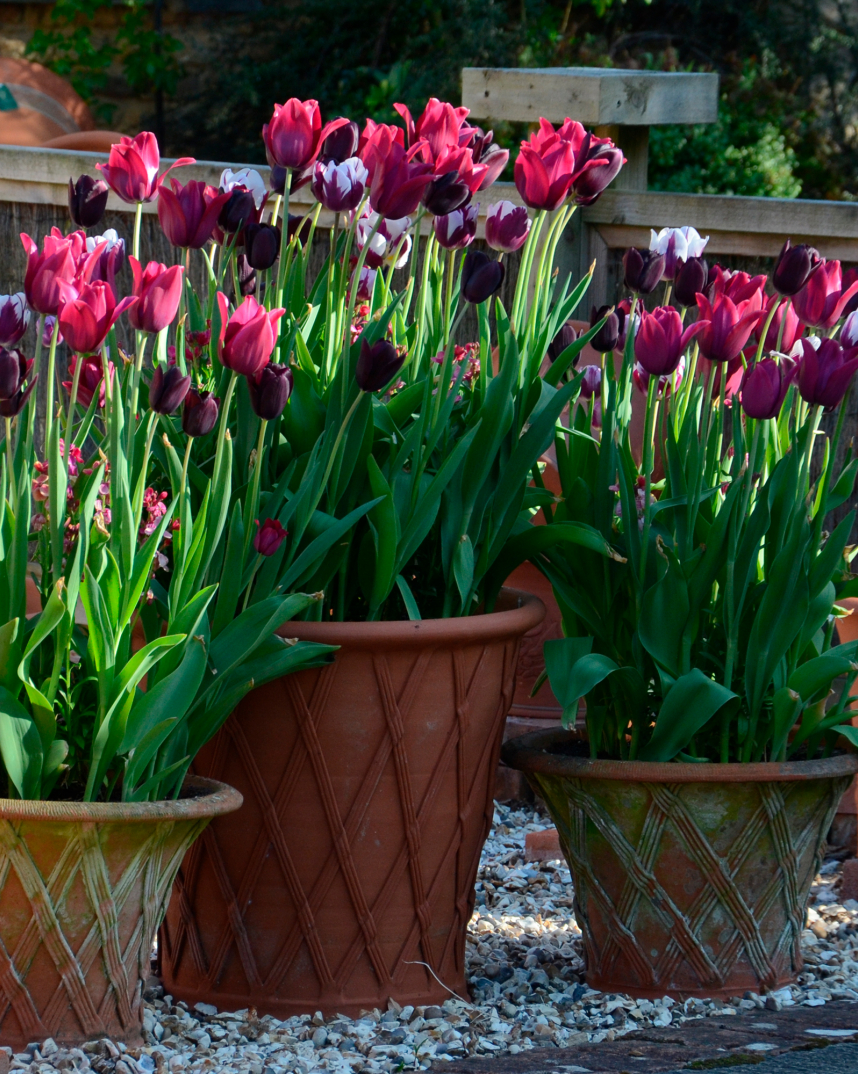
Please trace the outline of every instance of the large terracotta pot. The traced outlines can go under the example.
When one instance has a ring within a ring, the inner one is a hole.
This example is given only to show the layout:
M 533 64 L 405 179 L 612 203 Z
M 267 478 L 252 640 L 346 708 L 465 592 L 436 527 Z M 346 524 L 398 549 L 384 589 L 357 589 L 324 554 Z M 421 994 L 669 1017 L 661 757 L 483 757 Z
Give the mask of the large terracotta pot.
M 20 1053 L 28 1043 L 51 1037 L 68 1046 L 105 1036 L 134 1045 L 142 1043 L 142 982 L 148 976 L 151 946 L 167 905 L 174 877 L 187 849 L 213 817 L 239 808 L 242 797 L 230 787 L 198 777 L 189 780 L 180 801 L 133 804 L 0 800 L 0 1036 L 0 1042 Z
M 724 997 L 775 989 L 794 981 L 802 966 L 800 942 L 810 887 L 820 862 L 822 846 L 840 797 L 858 768 L 858 754 L 842 754 L 820 761 L 751 764 L 659 763 L 589 760 L 582 738 L 571 731 L 539 731 L 505 743 L 505 762 L 524 771 L 549 808 L 574 879 L 575 917 L 583 932 L 588 984 L 597 989 L 646 997 Z
M 251 1007 L 281 1018 L 304 1012 L 355 1013 L 396 1000 L 401 1004 L 432 1004 L 465 992 L 464 953 L 466 927 L 473 908 L 476 870 L 492 816 L 492 789 L 505 717 L 511 703 L 520 638 L 544 617 L 544 605 L 529 594 L 504 589 L 496 613 L 459 619 L 368 623 L 288 623 L 289 634 L 341 646 L 332 664 L 281 678 L 249 694 L 218 735 L 197 758 L 196 770 L 231 781 L 246 797 L 241 813 L 217 820 L 185 860 L 161 934 L 161 965 L 166 991 L 189 1002 L 206 1001 L 228 1010 Z

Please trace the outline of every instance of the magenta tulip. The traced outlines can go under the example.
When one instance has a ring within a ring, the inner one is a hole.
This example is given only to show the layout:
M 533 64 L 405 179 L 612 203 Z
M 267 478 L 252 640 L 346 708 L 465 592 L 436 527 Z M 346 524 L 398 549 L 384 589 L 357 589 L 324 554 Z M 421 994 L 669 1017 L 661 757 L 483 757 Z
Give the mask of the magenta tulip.
M 122 136 L 119 143 L 112 145 L 107 164 L 96 164 L 110 188 L 126 203 L 147 202 L 153 201 L 167 173 L 173 168 L 196 163 L 193 157 L 178 158 L 160 177 L 158 173 L 160 165 L 160 153 L 156 137 L 152 132 L 143 132 L 132 138 Z
M 258 530 L 253 542 L 255 550 L 262 556 L 273 556 L 280 547 L 287 536 L 287 532 L 278 520 L 268 518 Z M 258 520 L 255 525 L 259 526 Z
M 702 319 L 683 329 L 681 317 L 673 307 L 658 307 L 652 312 L 642 311 L 640 324 L 634 342 L 635 357 L 647 374 L 660 377 L 672 374 L 678 367 L 684 351 L 691 339 L 708 327 L 708 322 Z
M 143 269 L 139 261 L 131 256 L 130 260 L 133 276 L 133 295 L 137 300 L 129 309 L 129 320 L 134 329 L 156 334 L 172 322 L 176 315 L 180 301 L 183 283 L 183 267 L 177 266 L 167 267 L 159 262 L 151 262 Z
M 220 193 L 214 188 L 201 181 L 190 180 L 184 187 L 175 179 L 170 180 L 171 189 L 166 186 L 160 188 L 158 199 L 158 215 L 162 230 L 172 245 L 180 248 L 201 249 L 211 237 L 222 208 L 232 197 L 231 192 Z
M 415 123 L 408 108 L 403 104 L 395 103 L 393 107 L 406 122 L 406 144 L 410 148 L 422 139 L 426 143 L 427 155 L 431 163 L 435 163 L 451 147 L 459 146 L 461 142 L 460 136 L 469 112 L 465 107 L 457 107 L 433 97 L 429 99 L 419 119 Z
M 698 304 L 701 318 L 707 323 L 699 337 L 700 352 L 710 361 L 727 362 L 738 356 L 747 342 L 758 319 L 758 312 L 749 301 L 737 304 L 726 294 L 718 295 L 712 303 L 702 294 L 698 294 Z
M 735 303 L 749 302 L 747 309 L 761 310 L 765 301 L 765 287 L 767 279 L 766 275 L 751 276 L 746 272 L 725 270 L 721 265 L 714 265 L 709 273 L 706 288 L 706 296 L 712 302 L 719 294 L 726 294 Z
M 58 316 L 60 330 L 66 342 L 73 351 L 79 354 L 92 354 L 100 348 L 110 329 L 123 311 L 136 302 L 133 297 L 123 298 L 118 304 L 111 286 L 101 281 L 85 284 L 78 288 L 60 281 L 60 290 L 67 299 L 60 308 Z
M 217 299 L 221 317 L 221 328 L 219 342 L 219 355 L 222 364 L 236 373 L 253 378 L 271 357 L 276 340 L 276 325 L 286 311 L 281 308 L 268 311 L 251 296 L 246 297 L 230 317 L 227 296 L 218 291 Z
M 318 102 L 314 100 L 301 101 L 292 97 L 282 105 L 275 105 L 271 120 L 263 126 L 262 134 L 269 165 L 295 170 L 306 169 L 314 162 L 325 139 L 336 130 L 347 125 L 349 121 L 342 117 L 329 122 L 323 126 Z
M 810 276 L 803 288 L 794 295 L 792 301 L 797 315 L 804 324 L 821 329 L 831 329 L 840 318 L 849 299 L 858 292 L 858 279 L 844 289 L 840 262 L 836 260 L 823 261 Z
M 790 353 L 796 341 L 803 334 L 804 329 L 791 303 L 781 301 L 768 329 L 763 351 L 768 352 L 779 349 L 784 353 Z M 761 334 L 772 308 L 773 304 L 778 300 L 778 296 L 771 296 L 759 314 L 754 328 L 753 337 L 759 344 Z M 781 324 L 785 317 L 785 321 L 780 348 L 778 348 L 778 339 L 781 334 Z
M 57 228 L 52 228 L 50 235 L 44 237 L 42 253 L 38 253 L 38 247 L 28 235 L 22 233 L 20 237 L 28 256 L 24 287 L 28 305 L 39 313 L 56 315 L 61 302 L 60 281 L 70 283 L 74 280 L 77 269 L 76 252 L 80 244 L 76 243 L 73 236 L 65 238 Z
M 765 358 L 759 362 L 753 363 L 745 370 L 741 386 L 741 400 L 742 408 L 749 417 L 760 420 L 772 419 L 778 416 L 792 377 L 790 373 L 786 374 L 779 364 L 770 358 Z
M 417 210 L 426 187 L 434 177 L 433 165 L 414 159 L 413 151 L 407 152 L 395 142 L 386 157 L 378 162 L 373 175 L 369 201 L 372 209 L 380 215 L 394 219 L 404 218 Z
M 78 361 L 82 363 L 77 392 L 77 402 L 84 407 L 89 407 L 98 392 L 98 406 L 103 408 L 105 401 L 105 390 L 102 360 L 100 355 L 82 356 L 74 353 L 70 360 L 68 370 L 71 379 L 62 382 L 63 386 L 70 394 L 73 386 L 73 380 Z M 112 386 L 114 375 L 114 363 L 108 362 L 108 374 Z
M 809 404 L 821 406 L 829 410 L 837 406 L 845 395 L 854 374 L 858 368 L 858 348 L 843 349 L 837 341 L 824 337 L 816 348 L 810 339 L 800 339 L 801 354 L 797 374 L 798 389 L 803 399 Z

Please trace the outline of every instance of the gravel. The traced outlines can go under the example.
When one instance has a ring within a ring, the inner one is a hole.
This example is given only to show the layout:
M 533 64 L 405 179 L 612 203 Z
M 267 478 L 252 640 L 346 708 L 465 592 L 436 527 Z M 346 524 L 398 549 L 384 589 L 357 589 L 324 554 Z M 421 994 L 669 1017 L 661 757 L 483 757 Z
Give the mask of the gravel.
M 551 826 L 541 814 L 499 805 L 481 863 L 466 955 L 473 1002 L 452 996 L 441 1006 L 403 1008 L 391 1001 L 388 1011 L 370 1010 L 358 1019 L 306 1015 L 283 1021 L 248 1010 L 225 1013 L 206 1003 L 190 1009 L 155 985 L 148 990 L 144 1022 L 145 1047 L 131 1050 L 107 1040 L 89 1043 L 81 1049 L 64 1049 L 49 1040 L 11 1057 L 11 1069 L 46 1074 L 56 1071 L 92 1070 L 99 1074 L 172 1074 L 179 1071 L 238 1074 L 308 1074 L 315 1070 L 374 1073 L 427 1068 L 434 1062 L 476 1055 L 517 1054 L 532 1048 L 597 1043 L 648 1026 L 679 1026 L 689 1019 L 755 1010 L 776 1011 L 796 1003 L 819 1007 L 832 999 L 858 1000 L 858 901 L 838 902 L 840 864 L 826 860 L 813 887 L 803 943 L 806 966 L 797 984 L 764 996 L 749 993 L 732 1000 L 642 1000 L 591 991 L 583 981 L 581 934 L 572 914 L 571 877 L 564 861 L 524 863 L 525 834 Z

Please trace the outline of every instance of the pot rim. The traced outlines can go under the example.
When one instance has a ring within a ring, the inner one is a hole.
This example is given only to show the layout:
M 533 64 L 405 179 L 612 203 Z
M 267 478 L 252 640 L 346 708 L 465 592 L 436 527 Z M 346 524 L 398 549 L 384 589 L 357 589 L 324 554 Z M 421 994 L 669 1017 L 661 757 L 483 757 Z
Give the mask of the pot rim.
M 632 782 L 699 783 L 792 782 L 854 775 L 858 770 L 858 753 L 845 753 L 822 759 L 789 762 L 727 763 L 648 762 L 644 761 L 598 760 L 552 754 L 550 748 L 563 739 L 578 737 L 574 731 L 558 727 L 529 733 L 509 740 L 502 746 L 501 758 L 508 766 L 522 771 L 575 779 L 596 779 Z
M 358 648 L 375 649 L 381 645 L 399 649 L 436 644 L 455 645 L 519 637 L 541 623 L 546 613 L 545 605 L 538 597 L 525 591 L 503 587 L 498 598 L 499 610 L 491 613 L 452 618 L 363 622 L 356 621 L 336 622 L 287 622 L 276 631 L 280 636 Z
M 243 805 L 243 797 L 239 791 L 224 783 L 201 776 L 189 775 L 183 785 L 184 789 L 198 792 L 195 796 L 172 801 L 126 803 L 114 802 L 90 802 L 39 800 L 21 800 L 0 798 L 0 819 L 38 820 L 72 822 L 108 822 L 113 823 L 147 821 L 184 821 L 214 817 L 235 811 Z

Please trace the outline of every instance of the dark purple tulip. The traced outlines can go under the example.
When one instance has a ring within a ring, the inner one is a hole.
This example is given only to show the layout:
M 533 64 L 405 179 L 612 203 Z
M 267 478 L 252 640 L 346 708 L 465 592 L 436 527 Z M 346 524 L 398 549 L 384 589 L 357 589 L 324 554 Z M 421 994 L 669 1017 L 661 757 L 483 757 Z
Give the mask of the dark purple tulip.
M 560 357 L 563 353 L 577 338 L 577 333 L 571 321 L 566 321 L 561 327 L 547 348 L 546 356 L 552 364 Z M 578 359 L 577 356 L 573 365 L 577 364 Z
M 30 321 L 30 312 L 27 306 L 25 293 L 20 293 L 0 296 L 0 346 L 8 347 L 13 346 L 20 341 L 26 332 Z
M 279 165 L 272 165 L 270 170 L 269 179 L 269 184 L 271 191 L 275 194 L 283 195 L 285 192 L 286 168 Z
M 504 263 L 489 258 L 483 251 L 469 250 L 465 257 L 461 277 L 461 293 L 466 301 L 475 304 L 485 301 L 498 291 L 504 279 Z
M 483 133 L 480 128 L 474 128 L 475 136 L 471 145 L 474 163 L 486 166 L 488 170 L 477 188 L 478 192 L 487 188 L 497 180 L 509 161 L 509 150 L 503 149 L 493 142 L 493 131 Z
M 444 248 L 450 250 L 457 250 L 464 249 L 475 239 L 477 226 L 478 202 L 442 215 L 436 215 L 433 222 L 433 227 L 438 243 Z
M 622 331 L 625 312 L 621 309 L 614 308 L 611 312 L 611 306 L 603 306 L 597 309 L 594 305 L 591 314 L 590 322 L 591 328 L 607 315 L 607 319 L 602 327 L 590 341 L 590 346 L 599 353 L 609 353 L 616 348 Z
M 438 216 L 445 215 L 467 204 L 471 197 L 471 191 L 468 185 L 460 180 L 458 171 L 451 171 L 432 180 L 427 186 L 422 200 L 424 205 L 431 214 Z
M 20 389 L 28 373 L 28 365 L 21 351 L 0 347 L 0 399 L 11 399 Z
M 673 295 L 676 301 L 682 306 L 687 308 L 697 305 L 697 293 L 705 293 L 709 274 L 708 264 L 703 257 L 692 257 L 685 261 L 680 260 L 677 264 L 677 270 L 674 284 Z
M 229 199 L 223 206 L 218 218 L 218 225 L 225 232 L 231 234 L 239 232 L 247 223 L 255 218 L 256 206 L 253 193 L 239 185 L 231 190 Z
M 759 362 L 749 365 L 743 376 L 741 388 L 741 400 L 742 408 L 749 417 L 761 420 L 774 418 L 778 416 L 792 377 L 784 374 L 784 370 L 773 359 L 765 358 Z
M 250 223 L 245 229 L 245 252 L 248 262 L 254 269 L 261 271 L 270 268 L 278 258 L 281 240 L 281 228 L 266 224 Z
M 165 368 L 159 364 L 154 370 L 149 390 L 149 405 L 154 412 L 167 415 L 174 413 L 182 403 L 189 392 L 191 381 L 190 376 L 183 375 L 177 366 L 170 366 Z
M 664 271 L 665 263 L 665 255 L 646 249 L 628 248 L 623 258 L 625 287 L 638 294 L 650 294 L 660 282 Z
M 700 320 L 683 329 L 682 321 L 679 313 L 671 307 L 659 307 L 651 312 L 642 310 L 640 323 L 634 342 L 635 357 L 647 374 L 658 377 L 671 375 L 678 367 L 684 351 L 691 339 L 700 332 L 709 327 L 709 321 Z
M 359 124 L 354 121 L 350 121 L 327 136 L 322 144 L 318 159 L 325 161 L 332 161 L 338 164 L 356 155 L 359 142 Z
M 241 296 L 255 295 L 257 290 L 257 277 L 256 270 L 250 264 L 245 254 L 240 254 L 237 259 L 237 271 L 239 283 L 239 288 Z
M 76 226 L 86 228 L 94 226 L 99 223 L 105 212 L 109 191 L 107 183 L 102 180 L 97 180 L 88 175 L 81 175 L 77 181 L 69 180 L 69 209 L 71 218 Z
M 772 274 L 772 284 L 779 293 L 785 296 L 793 296 L 804 287 L 810 277 L 823 261 L 816 249 L 806 244 L 793 247 L 791 241 L 787 239 L 776 261 Z
M 809 339 L 804 338 L 799 341 L 802 349 L 797 376 L 798 389 L 803 399 L 811 405 L 819 405 L 830 410 L 841 402 L 858 367 L 858 348 L 844 349 L 832 338 L 822 338 L 817 349 Z
M 28 384 L 17 391 L 14 396 L 8 399 L 0 398 L 0 416 L 7 418 L 14 418 L 22 411 L 28 400 L 38 380 L 38 373 Z
M 211 432 L 217 423 L 219 410 L 219 400 L 208 391 L 198 392 L 194 389 L 190 389 L 186 394 L 182 414 L 182 427 L 186 435 L 193 437 L 204 436 Z
M 304 243 L 308 241 L 312 227 L 312 223 L 308 214 L 303 216 L 290 213 L 288 217 L 288 237 L 290 241 L 297 237 L 299 242 Z
M 289 399 L 293 385 L 293 371 L 287 366 L 270 362 L 257 373 L 255 378 L 246 378 L 252 408 L 257 416 L 266 421 L 274 420 L 281 415 Z
M 573 181 L 572 185 L 575 195 L 575 200 L 578 205 L 585 206 L 589 205 L 596 201 L 601 194 L 620 171 L 625 159 L 621 149 L 614 147 L 600 150 L 598 145 L 591 150 L 591 156 L 596 156 L 604 162 L 601 166 L 589 168 L 580 173 Z
M 364 338 L 361 342 L 361 348 L 355 372 L 355 378 L 360 389 L 365 392 L 374 392 L 385 388 L 404 365 L 406 354 L 400 354 L 392 344 L 382 339 L 371 345 Z

